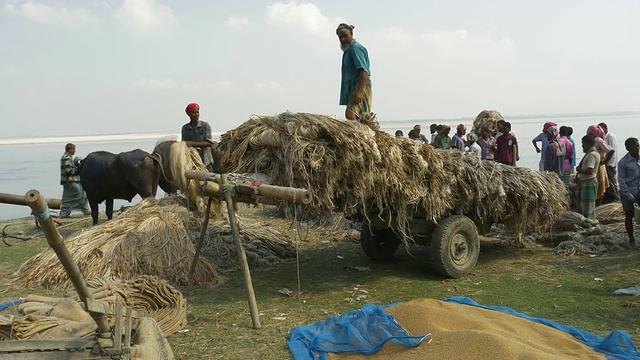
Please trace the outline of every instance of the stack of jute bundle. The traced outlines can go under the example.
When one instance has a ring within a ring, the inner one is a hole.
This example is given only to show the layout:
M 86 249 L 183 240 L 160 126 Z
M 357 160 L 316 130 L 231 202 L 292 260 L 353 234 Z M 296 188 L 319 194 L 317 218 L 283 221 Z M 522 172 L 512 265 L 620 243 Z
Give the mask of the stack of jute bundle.
M 320 213 L 333 211 L 344 212 L 349 219 L 376 216 L 391 225 L 401 234 L 407 234 L 407 227 L 414 216 L 436 222 L 446 216 L 454 214 L 464 214 L 481 221 L 490 219 L 508 224 L 515 233 L 548 228 L 565 209 L 566 188 L 556 175 L 540 173 L 529 169 L 505 166 L 497 163 L 481 161 L 456 151 L 439 151 L 428 145 L 419 145 L 409 139 L 393 137 L 379 128 L 374 116 L 366 117 L 359 122 L 338 120 L 320 115 L 287 112 L 274 116 L 255 116 L 236 128 L 222 135 L 219 148 L 222 153 L 224 171 L 242 173 L 259 172 L 268 174 L 276 185 L 309 189 L 312 194 L 311 212 Z
M 143 313 L 147 313 L 149 317 L 154 318 L 165 335 L 170 335 L 184 328 L 187 324 L 187 304 L 181 292 L 172 286 L 167 281 L 154 276 L 144 275 L 131 280 L 122 280 L 115 278 L 99 278 L 88 281 L 88 286 L 93 294 L 96 301 L 121 303 Z M 110 320 L 114 315 L 111 311 L 109 315 Z
M 478 114 L 473 123 L 472 132 L 478 134 L 479 134 L 482 129 L 486 128 L 490 130 L 492 134 L 497 134 L 497 122 L 500 120 L 504 120 L 503 116 L 499 112 L 495 110 L 483 110 Z
M 88 287 L 95 301 L 107 304 L 107 319 L 112 326 L 115 322 L 115 310 L 113 305 L 117 303 L 122 304 L 156 320 L 160 328 L 165 335 L 169 335 L 183 328 L 187 325 L 186 308 L 186 301 L 180 292 L 164 280 L 154 276 L 142 276 L 135 279 L 124 281 L 114 278 L 103 278 L 93 279 L 88 282 Z M 17 308 L 21 316 L 7 317 L 0 316 L 0 340 L 47 339 L 90 337 L 94 335 L 97 328 L 96 324 L 89 314 L 83 310 L 83 305 L 77 296 L 56 298 L 29 294 Z M 140 316 L 134 316 L 133 327 L 136 328 Z
M 188 281 L 189 268 L 194 257 L 195 251 L 192 238 L 188 229 L 190 214 L 188 210 L 169 197 L 158 201 L 152 198 L 147 198 L 118 217 L 106 223 L 81 231 L 64 242 L 85 279 L 115 277 L 122 279 L 132 279 L 141 275 L 154 275 L 177 284 L 182 284 Z M 25 288 L 42 287 L 49 290 L 70 287 L 70 281 L 55 253 L 51 248 L 47 249 L 25 262 L 16 273 L 10 285 L 14 288 Z M 195 271 L 195 282 L 217 284 L 223 280 L 214 267 L 200 258 Z
M 246 218 L 238 220 L 239 233 L 247 260 L 250 267 L 259 268 L 271 267 L 280 263 L 283 259 L 292 258 L 296 255 L 295 249 L 288 235 L 262 223 Z M 237 255 L 237 250 L 230 227 L 219 224 L 208 225 L 205 241 L 202 250 L 202 255 L 209 261 L 221 272 L 231 272 L 240 269 L 240 261 Z M 198 238 L 200 229 L 193 228 L 192 234 L 193 238 Z

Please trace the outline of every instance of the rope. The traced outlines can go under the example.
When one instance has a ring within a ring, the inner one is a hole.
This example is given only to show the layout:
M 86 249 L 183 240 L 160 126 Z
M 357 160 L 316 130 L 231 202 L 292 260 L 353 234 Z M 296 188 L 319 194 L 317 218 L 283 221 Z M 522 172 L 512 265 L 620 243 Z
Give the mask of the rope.
M 45 206 L 45 211 L 41 214 L 35 214 L 32 210 L 32 213 L 31 213 L 36 219 L 37 220 L 41 221 L 45 221 L 50 217 L 50 213 L 48 205 L 46 202 L 44 202 Z
M 227 183 L 227 184 L 222 185 L 221 190 L 221 191 L 223 195 L 230 194 L 231 198 L 236 198 L 235 185 Z
M 249 190 L 254 190 L 252 189 L 257 188 L 261 185 L 265 183 L 263 182 L 254 182 L 252 181 L 249 188 L 251 189 Z

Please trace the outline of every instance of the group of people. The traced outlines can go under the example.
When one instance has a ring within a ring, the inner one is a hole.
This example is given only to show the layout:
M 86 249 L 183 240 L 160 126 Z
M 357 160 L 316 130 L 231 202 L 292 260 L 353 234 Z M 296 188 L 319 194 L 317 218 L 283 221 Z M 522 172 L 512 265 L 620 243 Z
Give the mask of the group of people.
M 418 143 L 429 144 L 438 149 L 448 150 L 452 149 L 473 154 L 482 160 L 496 161 L 506 165 L 515 165 L 519 158 L 518 142 L 517 137 L 511 128 L 511 124 L 503 119 L 497 122 L 498 132 L 494 135 L 492 131 L 487 126 L 479 130 L 480 136 L 473 132 L 467 133 L 467 127 L 463 124 L 457 125 L 455 134 L 449 136 L 451 130 L 451 126 L 440 124 L 431 124 L 429 128 L 431 135 L 429 140 L 425 135 L 421 134 L 421 125 L 416 125 L 408 132 L 408 138 Z M 404 137 L 402 130 L 398 130 L 394 133 L 396 137 Z
M 542 132 L 532 140 L 533 146 L 540 155 L 539 170 L 556 173 L 564 183 L 570 195 L 569 200 L 577 211 L 589 219 L 596 219 L 596 206 L 613 201 L 621 201 L 625 214 L 625 225 L 631 246 L 635 248 L 636 244 L 633 231 L 634 206 L 640 201 L 640 160 L 638 156 L 638 138 L 630 137 L 625 142 L 627 154 L 618 161 L 617 139 L 604 122 L 589 126 L 581 140 L 584 156 L 578 164 L 576 142 L 572 139 L 573 127 L 559 125 L 553 122 L 548 122 L 543 125 Z M 502 120 L 497 122 L 498 133 L 494 136 L 489 127 L 479 129 L 480 137 L 473 133 L 467 134 L 465 125 L 461 124 L 456 127 L 456 133 L 450 137 L 451 128 L 446 125 L 430 124 L 430 139 L 421 134 L 421 125 L 415 125 L 408 135 L 409 139 L 422 144 L 430 144 L 436 148 L 445 150 L 452 149 L 472 153 L 482 160 L 494 161 L 507 165 L 515 165 L 519 158 L 517 135 L 512 131 L 510 122 Z M 395 137 L 405 136 L 401 130 L 396 130 Z
M 544 171 L 551 171 L 557 173 L 563 180 L 572 193 L 576 195 L 576 210 L 588 219 L 596 219 L 596 206 L 608 201 L 621 201 L 625 215 L 625 228 L 629 238 L 630 247 L 637 248 L 633 228 L 634 208 L 640 199 L 640 162 L 639 153 L 640 147 L 638 139 L 634 137 L 627 138 L 624 143 L 627 153 L 618 160 L 618 150 L 616 136 L 610 132 L 606 123 L 601 123 L 589 126 L 581 140 L 581 145 L 584 155 L 576 167 L 576 151 L 575 144 L 571 137 L 572 129 L 562 126 L 558 132 L 554 129 L 557 125 L 553 123 L 545 123 L 543 130 L 547 135 L 547 143 L 538 136 L 533 141 L 536 148 L 541 154 L 540 168 Z M 542 150 L 537 147 L 537 141 L 542 142 Z
M 606 123 L 589 126 L 582 140 L 582 144 L 585 156 L 576 168 L 577 148 L 572 138 L 573 128 L 565 126 L 559 126 L 553 122 L 548 122 L 543 125 L 542 132 L 531 141 L 537 152 L 541 154 L 539 165 L 539 170 L 553 172 L 561 178 L 569 190 L 576 189 L 577 200 L 576 205 L 577 210 L 588 218 L 595 219 L 595 206 L 607 202 L 620 200 L 617 175 L 617 141 L 615 135 L 609 131 Z M 588 171 L 585 164 L 594 165 L 593 171 Z M 595 160 L 599 160 L 594 164 L 590 163 Z

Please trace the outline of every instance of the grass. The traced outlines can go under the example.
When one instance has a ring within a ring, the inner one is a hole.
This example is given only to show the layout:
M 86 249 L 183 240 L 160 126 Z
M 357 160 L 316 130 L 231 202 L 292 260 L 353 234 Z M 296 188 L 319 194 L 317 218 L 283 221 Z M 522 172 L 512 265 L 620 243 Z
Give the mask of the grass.
M 627 306 L 635 297 L 611 295 L 614 290 L 640 284 L 640 252 L 622 251 L 594 257 L 586 256 L 563 257 L 553 254 L 551 247 L 516 248 L 484 237 L 479 262 L 471 274 L 463 279 L 444 279 L 433 270 L 429 263 L 429 251 L 422 247 L 410 247 L 410 255 L 402 248 L 393 260 L 385 262 L 373 262 L 364 256 L 358 243 L 336 239 L 342 236 L 313 228 L 303 234 L 299 248 L 300 296 L 286 297 L 277 291 L 283 287 L 298 292 L 298 270 L 295 259 L 286 261 L 271 269 L 252 269 L 251 274 L 260 314 L 261 329 L 253 330 L 241 272 L 231 273 L 226 283 L 214 288 L 205 285 L 195 286 L 188 300 L 189 332 L 168 336 L 176 359 L 286 359 L 292 357 L 286 345 L 289 330 L 295 326 L 308 324 L 361 308 L 366 303 L 385 304 L 421 298 L 441 299 L 453 296 L 469 296 L 481 304 L 506 306 L 535 317 L 541 317 L 606 336 L 615 329 L 630 332 L 637 344 L 640 339 L 640 308 Z M 15 246 L 0 245 L 0 284 L 27 259 L 47 246 L 45 240 L 13 241 Z M 268 218 L 268 212 L 248 209 L 242 205 L 240 211 L 247 216 L 257 217 L 295 236 L 288 220 Z M 0 293 L 0 304 L 28 293 L 44 293 L 35 290 Z M 26 236 L 39 233 L 29 221 L 18 221 Z M 88 219 L 65 229 L 64 235 L 90 223 Z M 370 267 L 364 271 L 355 270 L 355 266 Z M 356 295 L 367 295 L 364 299 L 356 300 Z M 178 287 L 186 295 L 186 288 Z

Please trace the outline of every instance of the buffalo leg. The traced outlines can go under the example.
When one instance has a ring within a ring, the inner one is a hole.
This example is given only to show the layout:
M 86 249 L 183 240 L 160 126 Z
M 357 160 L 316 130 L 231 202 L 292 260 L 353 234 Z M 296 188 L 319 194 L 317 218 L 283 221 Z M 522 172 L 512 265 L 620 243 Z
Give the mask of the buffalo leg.
M 97 202 L 93 200 L 89 200 L 89 204 L 91 209 L 91 214 L 93 222 L 92 223 L 93 225 L 97 225 L 98 223 L 98 218 L 99 214 L 98 209 L 98 204 Z
M 108 220 L 112 220 L 113 212 L 114 199 L 112 198 L 110 199 L 106 199 L 106 213 Z

